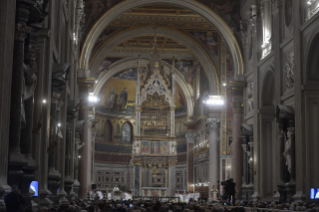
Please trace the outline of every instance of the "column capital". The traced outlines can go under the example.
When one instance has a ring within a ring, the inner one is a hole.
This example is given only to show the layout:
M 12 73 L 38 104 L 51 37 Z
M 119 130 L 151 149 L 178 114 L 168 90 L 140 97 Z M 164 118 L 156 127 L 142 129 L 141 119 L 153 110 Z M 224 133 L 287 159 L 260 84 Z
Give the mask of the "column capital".
M 190 133 L 186 133 L 185 138 L 186 136 L 187 143 L 194 143 L 196 136 L 197 133 L 195 132 L 188 132 Z
M 209 129 L 218 129 L 219 127 L 220 119 L 218 118 L 207 118 L 206 121 L 206 123 Z
M 17 23 L 15 27 L 15 35 L 14 39 L 20 41 L 24 42 L 24 41 L 27 36 L 27 34 L 29 34 L 31 32 L 32 28 L 26 25 L 25 25 L 18 23 Z
M 239 101 L 235 101 L 234 103 L 233 101 L 231 106 L 233 110 L 233 113 L 243 113 L 243 102 Z

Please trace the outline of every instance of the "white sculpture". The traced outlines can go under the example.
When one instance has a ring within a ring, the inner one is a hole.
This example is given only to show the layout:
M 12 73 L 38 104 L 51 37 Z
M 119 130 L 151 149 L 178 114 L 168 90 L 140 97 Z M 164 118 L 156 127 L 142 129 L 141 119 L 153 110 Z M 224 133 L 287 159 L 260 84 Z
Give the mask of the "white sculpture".
M 249 82 L 247 85 L 247 91 L 246 89 L 247 94 L 247 98 L 248 110 L 249 112 L 253 110 L 253 82 Z

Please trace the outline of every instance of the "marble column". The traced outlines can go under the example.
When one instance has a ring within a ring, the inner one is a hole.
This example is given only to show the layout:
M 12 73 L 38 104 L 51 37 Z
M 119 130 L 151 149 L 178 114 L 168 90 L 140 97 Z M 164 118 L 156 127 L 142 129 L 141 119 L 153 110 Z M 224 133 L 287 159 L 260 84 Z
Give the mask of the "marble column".
M 12 74 L 13 56 L 14 35 L 15 19 L 15 15 L 16 1 L 8 0 L 2 0 L 0 3 L 0 45 L 2 49 L 0 52 L 0 97 L 1 101 L 0 108 L 0 147 L 1 145 L 0 152 L 0 210 L 5 210 L 3 195 L 10 193 L 10 188 L 7 183 L 8 165 L 8 157 L 9 137 L 10 115 L 11 81 Z
M 246 142 L 246 136 L 243 136 L 242 146 L 243 148 L 243 170 L 242 187 L 242 197 L 240 197 L 244 200 L 246 200 L 248 199 L 246 190 L 248 178 L 247 179 L 248 171 L 247 152 L 246 154 L 247 150 L 247 144 L 245 144 Z
M 169 166 L 168 171 L 168 179 L 169 177 L 168 186 L 168 191 L 167 196 L 175 197 L 173 196 L 175 196 L 176 182 L 176 167 L 175 163 L 173 163 Z
M 136 196 L 142 196 L 141 185 L 141 166 L 137 164 L 135 164 L 134 167 L 134 191 L 133 195 Z
M 67 197 L 66 199 L 67 194 L 65 190 L 65 181 L 66 177 L 65 168 L 65 164 L 67 159 L 66 150 L 67 129 L 68 126 L 67 121 L 67 109 L 68 105 L 66 104 L 67 102 L 67 91 L 65 90 L 62 96 L 62 100 L 63 104 L 60 111 L 61 117 L 59 122 L 61 123 L 60 130 L 62 134 L 63 138 L 59 138 L 59 144 L 57 148 L 58 152 L 56 161 L 58 165 L 57 169 L 60 173 L 61 177 L 59 188 L 59 195 L 58 193 L 59 199 L 59 203 L 62 204 L 66 204 L 68 200 Z
M 187 187 L 187 191 L 192 192 L 193 192 L 195 188 L 194 183 L 194 167 L 193 163 L 194 151 L 194 145 L 196 136 L 196 132 L 188 132 L 190 133 L 186 133 L 185 138 L 186 136 L 187 146 L 187 174 L 188 172 L 187 179 L 187 183 L 188 183 Z
M 213 194 L 211 191 L 212 189 L 216 189 L 220 186 L 218 186 L 219 178 L 219 152 L 218 145 L 219 129 L 219 125 L 220 119 L 214 118 L 208 118 L 206 121 L 209 131 L 209 173 L 208 177 L 209 187 L 209 195 L 212 200 Z
M 52 203 L 48 196 L 52 195 L 48 188 L 48 153 L 50 131 L 46 130 L 50 128 L 50 117 L 51 106 L 50 102 L 51 90 L 52 75 L 51 73 L 52 67 L 51 63 L 47 62 L 49 59 L 50 55 L 44 54 L 40 54 L 37 58 L 38 74 L 37 72 L 38 81 L 37 88 L 34 94 L 34 111 L 41 111 L 41 113 L 34 113 L 34 120 L 37 122 L 34 130 L 33 139 L 34 144 L 36 144 L 35 159 L 37 162 L 38 169 L 35 173 L 35 178 L 39 181 L 38 188 L 39 194 L 37 203 L 41 207 L 47 207 L 49 208 Z M 39 36 L 38 40 L 38 46 L 41 53 L 44 52 L 49 51 L 50 47 L 49 34 L 49 30 L 45 29 L 38 32 Z M 47 104 L 43 104 L 43 99 L 46 99 Z
M 242 102 L 240 101 L 236 101 L 232 103 L 233 111 L 233 127 L 232 125 L 233 131 L 233 148 L 232 146 L 233 152 L 233 158 L 232 156 L 233 162 L 232 166 L 233 176 L 234 181 L 236 184 L 236 197 L 239 198 L 241 197 L 242 174 L 243 166 L 242 167 L 243 156 L 243 152 L 241 144 L 241 133 L 242 113 Z
M 170 109 L 171 123 L 170 135 L 173 136 L 175 136 L 175 107 L 171 107 Z
M 79 193 L 79 197 L 82 198 L 86 198 L 87 194 L 90 190 L 91 186 L 91 154 L 92 148 L 91 150 L 92 144 L 91 138 L 92 124 L 92 120 L 89 119 L 89 108 L 85 105 L 82 104 L 82 108 L 80 110 L 80 118 L 84 120 L 84 125 L 83 132 L 81 140 L 85 144 L 81 149 L 79 153 L 80 157 L 81 157 L 80 161 L 79 170 L 79 181 L 81 185 L 80 188 Z

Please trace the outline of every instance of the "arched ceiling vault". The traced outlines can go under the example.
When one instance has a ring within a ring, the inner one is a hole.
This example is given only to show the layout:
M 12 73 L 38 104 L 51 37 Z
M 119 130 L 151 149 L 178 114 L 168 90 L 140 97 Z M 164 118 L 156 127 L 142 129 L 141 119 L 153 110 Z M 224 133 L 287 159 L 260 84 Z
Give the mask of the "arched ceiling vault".
M 202 66 L 206 72 L 209 82 L 210 94 L 219 94 L 220 85 L 219 81 L 219 77 L 216 70 L 211 58 L 205 49 L 195 40 L 191 37 L 176 30 L 165 28 L 156 28 L 156 35 L 167 37 L 178 41 L 184 45 L 196 55 Z M 95 53 L 90 62 L 90 66 L 91 74 L 93 77 L 98 70 L 100 65 L 113 48 L 117 46 L 124 41 L 134 37 L 145 35 L 150 35 L 154 36 L 154 28 L 150 27 L 144 28 L 138 28 L 128 29 L 112 36 L 111 38 L 107 39 Z
M 118 73 L 124 70 L 137 67 L 137 58 L 129 58 L 131 59 L 127 59 L 121 60 L 112 65 L 108 71 L 101 74 L 98 79 L 98 83 L 95 85 L 94 92 L 95 95 L 98 95 L 106 82 L 113 76 Z M 182 74 L 175 67 L 175 79 L 181 88 L 185 97 L 187 104 L 187 111 L 188 117 L 192 117 L 193 115 L 193 103 L 192 98 L 194 94 L 193 95 L 193 90 L 190 85 L 186 83 Z M 148 65 L 149 61 L 144 59 L 140 59 L 140 67 L 145 67 Z M 171 70 L 172 66 L 166 62 L 163 62 L 165 71 L 166 70 Z
M 89 62 L 94 45 L 99 36 L 103 31 L 110 23 L 114 19 L 125 12 L 134 8 L 152 4 L 156 3 L 160 3 L 172 5 L 177 6 L 191 10 L 201 15 L 214 25 L 215 25 L 218 30 L 224 38 L 227 43 L 229 47 L 234 61 L 235 67 L 235 74 L 234 78 L 236 79 L 239 75 L 243 75 L 244 69 L 243 59 L 239 45 L 231 30 L 222 18 L 212 10 L 203 4 L 197 2 L 193 0 L 130 0 L 126 0 L 104 14 L 95 24 L 87 36 L 83 46 L 80 58 L 79 67 L 81 69 L 89 70 Z

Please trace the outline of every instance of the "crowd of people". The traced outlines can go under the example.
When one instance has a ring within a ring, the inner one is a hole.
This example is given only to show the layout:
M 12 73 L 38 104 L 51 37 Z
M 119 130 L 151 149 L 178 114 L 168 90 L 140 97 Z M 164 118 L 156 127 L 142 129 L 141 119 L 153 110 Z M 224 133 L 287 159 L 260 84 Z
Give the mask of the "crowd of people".
M 238 201 L 232 206 L 225 201 L 221 200 L 210 202 L 200 199 L 190 198 L 187 203 L 185 200 L 161 202 L 157 200 L 145 200 L 141 199 L 137 200 L 124 200 L 126 199 L 116 200 L 110 199 L 96 195 L 92 200 L 90 196 L 86 199 L 75 199 L 77 200 L 67 202 L 66 204 L 54 205 L 50 208 L 44 207 L 37 211 L 44 212 L 251 212 L 253 207 L 255 212 L 257 208 L 264 209 L 274 209 L 290 211 L 296 211 L 319 212 L 319 205 L 315 203 L 309 203 L 301 202 L 296 204 L 284 203 L 277 201 L 270 202 L 260 201 L 256 202 L 251 200 L 247 201 Z M 23 206 L 25 202 L 17 186 L 12 186 L 12 192 L 5 196 L 4 200 L 6 205 L 7 211 L 11 212 L 32 211 L 31 207 L 25 209 Z M 186 196 L 191 197 L 191 193 Z
M 188 203 L 190 200 L 191 199 L 196 200 L 194 201 L 198 201 L 200 198 L 200 193 L 196 191 L 197 192 L 183 193 L 177 193 L 176 192 L 175 197 L 178 197 L 179 199 L 179 201 Z

